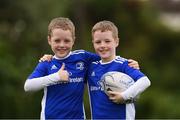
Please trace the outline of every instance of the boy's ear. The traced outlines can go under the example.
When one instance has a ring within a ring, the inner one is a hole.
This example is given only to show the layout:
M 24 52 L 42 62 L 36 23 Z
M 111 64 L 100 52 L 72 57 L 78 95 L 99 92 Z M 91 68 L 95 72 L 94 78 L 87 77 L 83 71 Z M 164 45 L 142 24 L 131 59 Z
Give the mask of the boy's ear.
M 51 37 L 49 36 L 47 36 L 48 42 L 50 46 L 51 44 Z
M 116 38 L 116 48 L 119 44 L 119 38 Z

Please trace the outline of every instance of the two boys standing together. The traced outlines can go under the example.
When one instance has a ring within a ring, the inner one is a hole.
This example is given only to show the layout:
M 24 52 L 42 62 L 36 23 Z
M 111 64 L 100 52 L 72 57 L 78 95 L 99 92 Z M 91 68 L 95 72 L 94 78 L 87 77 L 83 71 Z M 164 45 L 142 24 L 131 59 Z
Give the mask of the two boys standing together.
M 135 108 L 134 103 L 125 103 L 124 101 L 133 99 L 151 85 L 148 78 L 141 72 L 137 69 L 131 68 L 133 67 L 138 68 L 138 63 L 133 60 L 128 60 L 116 55 L 116 48 L 119 44 L 118 29 L 112 22 L 108 21 L 101 21 L 95 24 L 92 29 L 92 42 L 95 50 L 97 54 L 92 53 L 82 50 L 71 51 L 75 41 L 75 27 L 71 20 L 67 18 L 60 17 L 58 18 L 54 18 L 50 23 L 48 27 L 48 42 L 54 54 L 53 58 L 49 61 L 40 62 L 36 67 L 32 73 L 27 79 L 24 86 L 25 91 L 36 91 L 44 89 L 44 95 L 42 101 L 41 119 L 86 119 L 84 110 L 83 99 L 84 88 L 87 82 L 90 98 L 91 111 L 92 119 L 135 119 Z M 104 93 L 101 89 L 92 90 L 91 88 L 94 87 L 100 88 L 98 82 L 104 74 L 113 71 L 118 71 L 127 74 L 134 79 L 135 83 L 133 85 L 123 92 L 109 91 L 108 95 Z

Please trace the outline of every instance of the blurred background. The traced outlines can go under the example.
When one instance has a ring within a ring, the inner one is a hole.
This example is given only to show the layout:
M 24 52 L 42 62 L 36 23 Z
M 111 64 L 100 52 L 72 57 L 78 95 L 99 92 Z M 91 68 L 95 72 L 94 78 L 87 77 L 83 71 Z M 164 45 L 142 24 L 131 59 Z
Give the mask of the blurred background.
M 180 84 L 180 70 L 179 72 L 180 64 L 180 0 L 25 0 L 1 0 L 0 3 L 0 112 L 0 118 L 31 118 L 39 118 L 40 114 L 43 91 L 32 93 L 25 93 L 23 88 L 26 78 L 32 71 L 38 62 L 39 58 L 45 54 L 52 54 L 51 50 L 47 42 L 47 26 L 52 18 L 61 16 L 70 18 L 74 23 L 76 27 L 76 41 L 73 49 L 83 49 L 94 52 L 91 40 L 91 27 L 97 22 L 101 20 L 109 20 L 115 23 L 119 29 L 120 44 L 117 50 L 117 54 L 127 58 L 131 58 L 137 60 L 139 63 L 142 71 L 147 74 L 152 83 L 151 87 L 144 92 L 136 105 L 136 118 L 153 119 L 174 118 L 180 118 L 180 88 L 178 87 Z M 87 118 L 90 118 L 90 114 L 87 91 L 86 91 L 84 95 Z

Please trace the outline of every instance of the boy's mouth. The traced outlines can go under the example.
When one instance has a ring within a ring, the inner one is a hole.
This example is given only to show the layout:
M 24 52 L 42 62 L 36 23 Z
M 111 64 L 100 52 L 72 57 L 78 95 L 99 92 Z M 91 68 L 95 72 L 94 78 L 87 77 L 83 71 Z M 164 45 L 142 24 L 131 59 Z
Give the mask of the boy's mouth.
M 68 50 L 66 49 L 55 49 L 59 52 L 66 52 Z
M 104 50 L 99 50 L 99 53 L 103 54 L 107 53 L 108 50 L 102 49 Z

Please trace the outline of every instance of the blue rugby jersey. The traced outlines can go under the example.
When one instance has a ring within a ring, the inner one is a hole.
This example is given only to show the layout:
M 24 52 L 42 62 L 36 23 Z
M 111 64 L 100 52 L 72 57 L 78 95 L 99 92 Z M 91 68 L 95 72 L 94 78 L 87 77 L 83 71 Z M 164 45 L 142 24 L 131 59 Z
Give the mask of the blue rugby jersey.
M 93 62 L 90 66 L 88 70 L 88 87 L 90 94 L 91 107 L 92 117 L 94 119 L 119 119 L 134 118 L 135 116 L 135 107 L 133 103 L 127 104 L 119 104 L 113 103 L 103 91 L 98 83 L 101 79 L 102 76 L 106 73 L 112 71 L 117 71 L 122 72 L 128 75 L 134 79 L 134 81 L 136 81 L 140 78 L 146 76 L 138 70 L 136 69 L 134 69 L 128 66 L 128 61 L 125 59 L 119 56 L 118 56 L 112 61 L 107 63 L 103 63 L 99 61 L 95 62 Z
M 73 52 L 72 52 L 66 57 L 63 59 L 59 59 L 53 58 L 52 61 L 48 62 L 47 61 L 39 63 L 33 72 L 29 77 L 28 80 L 30 80 L 33 78 L 42 77 L 57 72 L 61 67 L 63 62 L 64 64 L 65 62 L 65 68 L 69 73 L 69 81 L 70 82 L 66 83 L 61 82 L 54 85 L 47 86 L 44 90 L 44 95 L 42 101 L 41 119 L 54 119 L 52 118 L 59 119 L 85 119 L 85 116 L 83 102 L 83 97 L 84 87 L 85 77 L 87 70 L 88 65 L 93 61 L 100 59 L 97 55 L 83 50 L 77 50 Z

